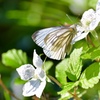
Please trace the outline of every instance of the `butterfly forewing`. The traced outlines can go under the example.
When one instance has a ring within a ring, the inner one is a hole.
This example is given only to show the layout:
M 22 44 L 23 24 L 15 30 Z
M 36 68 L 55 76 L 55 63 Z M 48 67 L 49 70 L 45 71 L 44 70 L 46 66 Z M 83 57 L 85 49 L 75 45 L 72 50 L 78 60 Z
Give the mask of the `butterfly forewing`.
M 52 32 L 62 28 L 63 27 L 50 27 L 52 28 L 48 28 L 40 30 L 35 32 L 32 36 L 33 41 L 38 45 L 43 48 L 45 48 L 46 44 L 45 44 L 44 40 L 48 34 L 50 34 Z
M 71 47 L 71 42 L 76 33 L 75 26 L 73 26 L 75 25 L 71 26 L 67 27 L 69 26 L 54 27 L 45 29 L 35 32 L 32 36 L 33 39 L 36 43 L 37 44 L 41 47 L 42 47 L 45 54 L 50 58 L 58 60 L 65 58 L 66 53 L 69 53 L 69 51 Z

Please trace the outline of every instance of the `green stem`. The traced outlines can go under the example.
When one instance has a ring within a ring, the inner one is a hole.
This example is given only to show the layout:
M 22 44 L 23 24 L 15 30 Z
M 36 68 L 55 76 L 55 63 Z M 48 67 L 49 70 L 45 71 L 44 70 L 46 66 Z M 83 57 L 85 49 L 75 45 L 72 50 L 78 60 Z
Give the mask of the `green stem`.
M 60 87 L 61 87 L 61 84 L 53 77 L 49 75 L 47 76 L 53 81 Z
M 79 98 L 76 92 L 77 91 L 77 87 L 75 87 L 74 90 L 74 95 L 73 93 L 74 100 L 81 100 L 81 98 Z
M 94 47 L 95 47 L 95 46 L 91 39 L 89 35 L 87 37 L 87 42 L 88 40 L 90 44 Z
M 75 86 L 74 94 L 69 91 L 67 92 L 73 96 L 74 100 L 80 100 L 82 99 L 78 97 L 76 92 L 76 88 Z M 60 87 L 62 86 L 55 78 L 49 75 L 47 76 L 53 81 Z

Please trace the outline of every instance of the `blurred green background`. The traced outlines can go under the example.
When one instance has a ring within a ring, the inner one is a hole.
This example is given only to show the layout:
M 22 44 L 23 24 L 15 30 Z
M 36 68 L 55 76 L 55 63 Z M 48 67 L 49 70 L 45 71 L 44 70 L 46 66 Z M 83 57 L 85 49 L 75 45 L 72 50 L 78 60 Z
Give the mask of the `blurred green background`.
M 34 45 L 33 40 L 32 42 L 31 36 L 33 33 L 34 32 L 40 29 L 53 26 L 58 26 L 64 24 L 65 22 L 69 24 L 72 24 L 78 22 L 83 12 L 87 9 L 91 7 L 94 7 L 95 9 L 95 5 L 97 0 L 61 0 L 57 1 L 53 0 L 0 0 L 0 53 L 7 51 L 8 49 L 15 48 L 21 49 L 28 52 L 29 54 L 33 51 Z
M 34 48 L 39 48 L 33 41 L 31 37 L 34 32 L 40 29 L 48 27 L 57 26 L 61 25 L 65 23 L 69 24 L 73 24 L 79 22 L 82 14 L 83 14 L 84 11 L 92 7 L 93 8 L 95 9 L 95 7 L 97 0 L 0 0 L 0 55 L 4 52 L 8 51 L 7 50 L 15 48 L 16 49 L 21 49 L 27 53 L 29 57 L 32 57 Z M 10 69 L 10 67 L 5 67 L 1 62 L 0 65 L 0 72 L 5 83 L 8 87 L 10 87 L 10 83 L 13 71 L 15 71 L 15 69 Z M 42 53 L 42 49 L 37 50 L 37 51 Z M 0 92 L 2 95 L 2 89 L 0 86 Z M 0 100 L 2 100 L 1 98 Z
M 9 49 L 16 48 L 21 49 L 28 52 L 29 54 L 33 51 L 34 45 L 33 40 L 32 42 L 31 36 L 33 33 L 34 32 L 40 29 L 53 26 L 58 26 L 65 23 L 65 22 L 69 24 L 76 23 L 79 18 L 84 11 L 89 8 L 89 0 L 58 0 L 60 1 L 52 0 L 0 0 L 0 53 L 7 51 Z M 67 14 L 68 16 L 65 15 Z M 91 1 L 92 3 L 92 0 Z

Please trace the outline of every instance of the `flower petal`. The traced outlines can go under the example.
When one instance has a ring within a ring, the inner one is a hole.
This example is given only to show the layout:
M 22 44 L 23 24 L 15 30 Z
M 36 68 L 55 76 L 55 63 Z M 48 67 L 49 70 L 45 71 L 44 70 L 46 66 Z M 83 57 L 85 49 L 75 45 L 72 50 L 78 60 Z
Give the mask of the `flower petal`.
M 40 86 L 38 88 L 36 92 L 36 96 L 39 98 L 40 98 L 44 89 L 46 85 L 46 81 L 42 81 L 40 84 Z
M 100 16 L 100 0 L 98 0 L 96 7 L 96 14 Z
M 42 67 L 43 62 L 40 57 L 39 55 L 38 57 L 38 53 L 37 55 L 36 50 L 34 50 L 33 59 L 33 63 L 35 67 L 40 68 Z
M 100 21 L 100 0 L 98 0 L 96 7 L 96 11 L 95 15 L 96 17 L 91 23 L 89 27 L 90 27 L 90 30 L 94 30 L 98 25 Z
M 100 0 L 98 0 L 96 7 L 96 13 L 95 14 L 96 18 L 91 22 L 89 28 L 91 29 L 89 30 L 94 30 L 98 25 L 100 21 Z
M 37 80 L 31 80 L 24 85 L 23 90 L 23 95 L 26 96 L 31 96 L 35 95 L 39 98 L 40 98 L 44 89 L 46 85 L 46 81 L 41 82 L 38 78 Z
M 45 70 L 43 70 L 40 68 L 36 68 L 36 70 L 35 71 L 38 77 L 41 81 L 44 81 L 46 79 L 46 75 L 44 71 Z
M 99 24 L 99 20 L 96 19 L 92 21 L 89 26 L 89 30 L 91 31 L 95 29 L 98 25 Z
M 88 27 L 93 20 L 96 19 L 96 15 L 94 10 L 93 9 L 89 9 L 89 10 L 84 12 L 81 19 L 82 26 L 87 29 L 88 29 Z
M 30 64 L 27 64 L 23 65 L 20 67 L 16 69 L 22 80 L 28 80 L 33 77 L 35 70 L 35 68 Z

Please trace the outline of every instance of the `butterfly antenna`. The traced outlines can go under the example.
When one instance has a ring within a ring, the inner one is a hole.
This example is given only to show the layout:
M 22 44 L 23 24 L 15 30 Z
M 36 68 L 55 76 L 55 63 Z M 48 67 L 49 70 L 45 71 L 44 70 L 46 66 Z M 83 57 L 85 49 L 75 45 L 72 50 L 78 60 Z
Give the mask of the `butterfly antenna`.
M 73 22 L 69 16 L 70 15 L 66 14 L 67 18 L 73 23 Z
M 76 22 L 77 20 L 79 24 L 80 21 L 79 19 L 81 18 L 79 16 L 81 15 L 78 15 L 75 19 Z M 70 18 L 68 14 L 66 14 L 67 18 L 73 23 L 75 22 Z
M 45 55 L 43 53 L 38 56 L 42 57 L 40 56 Z

